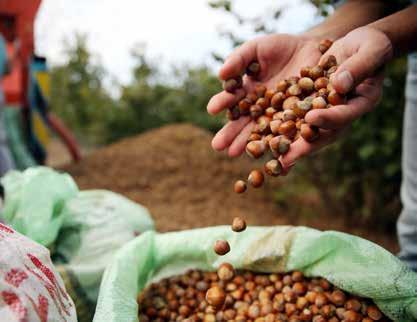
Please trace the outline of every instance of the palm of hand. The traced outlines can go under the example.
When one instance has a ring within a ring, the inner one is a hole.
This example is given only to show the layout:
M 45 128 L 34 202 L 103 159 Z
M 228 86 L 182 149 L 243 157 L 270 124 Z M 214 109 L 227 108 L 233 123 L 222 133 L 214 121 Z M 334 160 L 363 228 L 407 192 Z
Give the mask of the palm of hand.
M 313 66 L 317 64 L 321 55 L 317 47 L 317 42 L 305 37 L 280 34 L 261 37 L 244 44 L 233 53 L 226 61 L 220 72 L 220 79 L 226 79 L 231 78 L 242 74 L 247 66 L 254 60 L 258 61 L 261 66 L 261 73 L 257 80 L 245 76 L 243 80 L 243 89 L 231 94 L 224 91 L 214 96 L 210 101 L 207 108 L 210 114 L 216 114 L 237 104 L 245 95 L 254 91 L 254 87 L 258 84 L 262 84 L 269 88 L 275 88 L 276 84 L 280 81 L 290 77 L 299 75 L 300 68 L 306 66 Z M 212 145 L 215 150 L 222 150 L 228 148 L 230 156 L 238 156 L 244 151 L 247 139 L 252 130 L 253 124 L 248 117 L 241 117 L 239 120 L 230 122 L 221 130 L 217 134 L 213 140 Z

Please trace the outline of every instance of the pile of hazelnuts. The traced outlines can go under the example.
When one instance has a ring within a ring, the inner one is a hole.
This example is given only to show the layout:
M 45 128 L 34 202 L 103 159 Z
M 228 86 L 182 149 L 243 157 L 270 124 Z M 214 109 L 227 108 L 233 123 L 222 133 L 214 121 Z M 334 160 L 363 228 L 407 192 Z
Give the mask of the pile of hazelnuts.
M 278 82 L 274 88 L 267 89 L 264 85 L 256 85 L 254 92 L 249 94 L 226 112 L 229 120 L 236 120 L 243 116 L 250 116 L 255 123 L 254 129 L 248 139 L 245 152 L 251 157 L 257 159 L 263 156 L 269 151 L 273 158 L 264 164 L 264 171 L 267 175 L 275 177 L 282 173 L 282 166 L 278 158 L 289 151 L 291 143 L 300 137 L 310 143 L 320 138 L 319 128 L 308 124 L 303 120 L 309 110 L 318 109 L 324 109 L 345 103 L 346 97 L 338 93 L 329 82 L 330 75 L 336 71 L 338 66 L 335 56 L 329 55 L 321 64 L 311 67 L 303 67 L 300 71 L 300 77 L 294 76 Z M 248 181 L 254 188 L 262 187 L 264 180 L 264 175 L 261 170 L 255 169 L 249 174 Z M 242 87 L 242 77 L 239 76 L 222 82 L 224 90 L 231 93 Z M 256 80 L 261 71 L 260 64 L 254 60 L 246 69 L 246 75 Z M 235 193 L 244 193 L 247 188 L 246 181 L 238 180 L 234 186 Z M 323 55 L 331 47 L 332 41 L 326 39 L 320 42 L 318 48 Z
M 169 321 L 206 322 L 301 322 L 305 321 L 320 322 L 356 322 L 391 321 L 369 300 L 351 295 L 335 287 L 324 278 L 307 278 L 300 272 L 296 271 L 285 274 L 260 274 L 247 271 L 236 271 L 224 263 L 217 273 L 192 270 L 184 274 L 164 279 L 147 287 L 138 297 L 139 311 L 139 322 L 146 322 L 150 321 L 159 322 Z

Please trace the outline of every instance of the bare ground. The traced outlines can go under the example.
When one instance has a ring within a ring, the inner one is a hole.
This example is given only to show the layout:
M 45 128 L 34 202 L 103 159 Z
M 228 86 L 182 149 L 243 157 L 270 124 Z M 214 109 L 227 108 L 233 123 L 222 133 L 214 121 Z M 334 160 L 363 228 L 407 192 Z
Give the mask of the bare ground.
M 291 177 L 267 180 L 266 185 L 259 189 L 249 189 L 244 195 L 236 195 L 232 188 L 234 181 L 239 178 L 246 178 L 250 170 L 262 165 L 246 157 L 231 159 L 224 154 L 212 151 L 210 145 L 211 133 L 191 125 L 183 124 L 163 127 L 122 141 L 90 153 L 82 162 L 60 168 L 70 173 L 75 179 L 81 189 L 108 189 L 122 194 L 133 200 L 146 206 L 154 217 L 158 230 L 163 232 L 216 225 L 229 224 L 235 215 L 244 217 L 250 225 L 303 225 L 325 230 L 336 230 L 348 232 L 371 240 L 392 251 L 396 251 L 398 247 L 395 234 L 376 231 L 373 227 L 354 227 L 347 225 L 343 219 L 319 207 L 315 198 L 306 194 L 301 198 L 290 196 L 294 201 L 294 207 L 279 206 L 274 197 L 279 189 L 286 189 L 291 183 Z

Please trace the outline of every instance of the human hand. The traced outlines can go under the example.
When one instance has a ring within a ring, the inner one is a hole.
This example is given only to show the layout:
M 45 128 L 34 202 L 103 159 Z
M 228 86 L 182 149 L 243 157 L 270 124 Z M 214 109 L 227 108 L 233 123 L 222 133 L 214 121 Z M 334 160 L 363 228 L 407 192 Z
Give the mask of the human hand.
M 379 69 L 392 57 L 393 53 L 391 43 L 387 36 L 376 29 L 368 27 L 362 27 L 352 31 L 342 38 L 336 41 L 320 60 L 320 63 L 324 62 L 329 55 L 334 55 L 339 63 L 337 70 L 330 78 L 331 83 L 337 92 L 345 94 L 353 91 L 354 96 L 345 104 L 332 107 L 328 109 L 312 110 L 306 114 L 305 121 L 320 128 L 321 138 L 312 144 L 302 140 L 298 140 L 292 144 L 289 152 L 281 158 L 284 169 L 289 169 L 298 159 L 315 151 L 335 141 L 342 132 L 355 120 L 364 114 L 369 112 L 375 107 L 381 96 L 383 77 L 382 73 L 378 73 Z
M 235 105 L 248 93 L 253 92 L 256 84 L 262 84 L 269 88 L 274 88 L 277 82 L 291 76 L 298 75 L 300 67 L 305 66 L 312 66 L 317 64 L 320 58 L 321 54 L 317 47 L 318 42 L 311 37 L 295 36 L 283 34 L 277 34 L 275 35 L 263 36 L 247 42 L 233 52 L 226 60 L 219 73 L 220 79 L 225 80 L 243 74 L 247 66 L 253 61 L 258 61 L 261 67 L 261 72 L 256 80 L 246 76 L 243 79 L 243 88 L 238 90 L 233 94 L 223 91 L 212 97 L 207 107 L 209 114 L 216 114 Z M 249 117 L 242 117 L 238 120 L 229 122 L 217 133 L 212 142 L 212 147 L 216 150 L 220 151 L 228 148 L 229 155 L 233 157 L 238 156 L 245 150 L 247 139 L 251 132 L 253 125 Z

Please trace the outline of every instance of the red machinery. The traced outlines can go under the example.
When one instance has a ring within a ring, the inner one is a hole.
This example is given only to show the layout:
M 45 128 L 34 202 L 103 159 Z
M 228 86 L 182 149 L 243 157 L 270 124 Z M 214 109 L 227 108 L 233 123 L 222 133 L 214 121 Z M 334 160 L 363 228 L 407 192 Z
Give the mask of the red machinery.
M 34 54 L 34 21 L 42 0 L 0 0 L 0 32 L 4 37 L 7 43 L 8 58 L 11 58 L 11 73 L 3 79 L 2 83 L 7 105 L 19 107 L 23 108 L 24 115 L 29 106 L 28 96 L 29 72 L 30 63 Z M 80 159 L 80 150 L 76 141 L 72 134 L 57 117 L 48 110 L 45 118 L 48 126 L 52 128 L 61 138 L 67 146 L 74 160 L 77 161 Z M 25 121 L 30 122 L 30 120 Z

